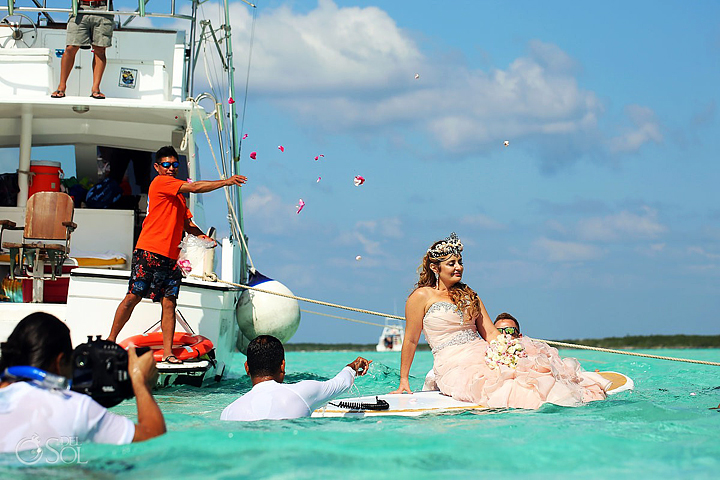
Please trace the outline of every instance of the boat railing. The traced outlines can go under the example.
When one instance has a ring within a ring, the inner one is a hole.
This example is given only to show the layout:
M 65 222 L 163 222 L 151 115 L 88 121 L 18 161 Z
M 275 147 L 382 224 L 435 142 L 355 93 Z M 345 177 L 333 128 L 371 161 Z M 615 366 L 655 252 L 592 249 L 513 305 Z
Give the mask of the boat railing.
M 7 6 L 0 6 L 0 12 L 6 12 L 10 15 L 30 13 L 40 13 L 44 15 L 51 24 L 56 22 L 48 15 L 51 13 L 64 13 L 77 15 L 78 9 L 80 4 L 79 0 L 70 0 L 70 8 L 64 7 L 57 7 L 47 6 L 47 0 L 41 2 L 37 0 L 31 0 L 35 6 L 15 6 L 15 0 L 7 0 Z M 128 17 L 128 20 L 123 24 L 126 25 L 134 18 L 141 17 L 169 18 L 194 21 L 194 15 L 181 14 L 177 12 L 176 5 L 176 0 L 169 0 L 170 8 L 169 12 L 156 11 L 158 12 L 151 12 L 146 10 L 146 6 L 150 0 L 138 0 L 138 8 L 135 10 L 108 10 L 107 14 L 117 15 L 121 17 Z

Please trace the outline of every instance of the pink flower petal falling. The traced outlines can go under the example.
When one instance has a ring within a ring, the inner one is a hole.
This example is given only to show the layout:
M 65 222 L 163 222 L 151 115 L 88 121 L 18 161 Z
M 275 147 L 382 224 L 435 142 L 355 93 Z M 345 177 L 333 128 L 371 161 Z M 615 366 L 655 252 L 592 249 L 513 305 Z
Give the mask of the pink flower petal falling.
M 316 181 L 316 183 L 319 183 L 321 180 L 321 176 L 319 176 Z
M 356 187 L 361 185 L 365 182 L 365 178 L 359 175 L 358 175 L 354 177 L 354 183 Z
M 228 104 L 232 104 L 231 105 L 235 103 L 235 100 L 231 97 L 229 97 L 228 102 Z
M 285 150 L 284 146 L 280 145 L 279 147 L 278 145 L 278 149 L 282 152 L 286 151 Z
M 324 157 L 324 155 L 320 154 L 322 155 L 319 155 L 315 157 L 314 158 L 315 161 L 318 161 L 320 157 Z
M 305 205 L 305 202 L 300 197 L 297 207 L 296 205 L 297 211 L 296 213 L 298 214 L 301 212 Z
M 250 153 L 250 158 L 254 160 L 256 159 L 257 154 L 258 153 L 253 151 L 253 152 Z
M 248 134 L 244 134 L 242 138 L 242 140 L 246 139 L 248 136 Z

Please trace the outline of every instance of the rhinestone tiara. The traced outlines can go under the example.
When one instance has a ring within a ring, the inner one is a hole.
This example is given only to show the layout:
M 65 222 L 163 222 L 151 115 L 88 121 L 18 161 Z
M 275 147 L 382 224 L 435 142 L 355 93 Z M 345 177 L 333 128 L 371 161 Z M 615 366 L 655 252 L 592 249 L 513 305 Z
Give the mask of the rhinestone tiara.
M 451 255 L 461 256 L 461 252 L 463 251 L 463 246 L 455 232 L 452 232 L 449 237 L 439 243 L 434 247 L 428 250 L 428 254 L 433 258 L 437 259 Z

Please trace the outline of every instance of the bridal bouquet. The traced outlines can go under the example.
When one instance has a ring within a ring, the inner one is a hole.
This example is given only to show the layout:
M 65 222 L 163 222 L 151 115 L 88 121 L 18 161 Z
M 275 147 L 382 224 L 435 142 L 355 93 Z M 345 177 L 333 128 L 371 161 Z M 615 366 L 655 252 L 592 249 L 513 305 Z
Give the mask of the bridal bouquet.
M 510 335 L 502 334 L 495 339 L 489 342 L 485 356 L 485 360 L 488 366 L 492 369 L 496 369 L 500 365 L 504 365 L 514 369 L 517 368 L 518 359 L 526 356 L 524 348 L 518 339 L 514 339 Z

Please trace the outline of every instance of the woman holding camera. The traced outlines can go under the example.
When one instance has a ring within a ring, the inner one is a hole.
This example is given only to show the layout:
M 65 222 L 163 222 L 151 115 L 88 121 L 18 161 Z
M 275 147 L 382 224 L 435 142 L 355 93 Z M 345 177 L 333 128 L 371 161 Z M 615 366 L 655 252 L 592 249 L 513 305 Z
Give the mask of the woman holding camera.
M 19 444 L 28 445 L 28 438 L 41 447 L 50 442 L 60 442 L 70 440 L 76 442 L 92 441 L 98 443 L 123 444 L 150 439 L 166 432 L 163 415 L 149 390 L 158 377 L 155 362 L 150 352 L 138 357 L 134 348 L 130 348 L 128 370 L 137 403 L 138 421 L 135 425 L 128 418 L 111 413 L 87 395 L 67 390 L 67 379 L 72 376 L 71 356 L 72 346 L 69 329 L 62 321 L 47 313 L 39 312 L 27 316 L 17 325 L 5 343 L 0 344 L 0 421 L 3 430 L 0 436 L 0 452 L 11 452 L 23 449 Z M 28 377 L 15 375 L 18 366 L 27 367 Z

